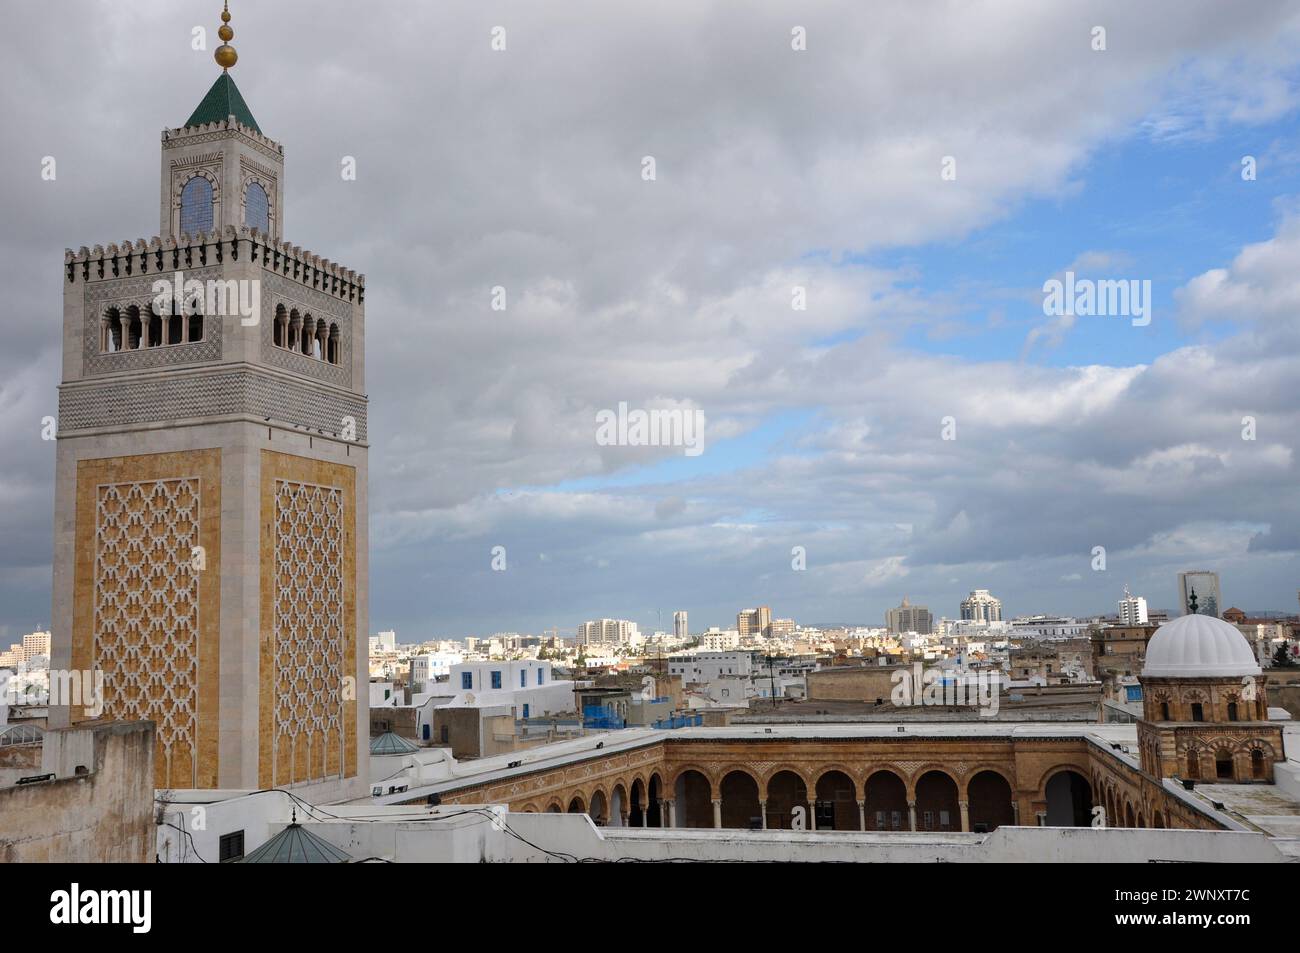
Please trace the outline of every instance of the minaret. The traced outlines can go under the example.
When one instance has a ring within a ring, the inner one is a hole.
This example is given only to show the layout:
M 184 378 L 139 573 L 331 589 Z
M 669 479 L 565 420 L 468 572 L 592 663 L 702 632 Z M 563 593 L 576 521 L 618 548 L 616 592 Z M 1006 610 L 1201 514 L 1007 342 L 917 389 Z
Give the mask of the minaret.
M 367 401 L 364 389 L 364 276 L 283 240 L 283 148 L 262 132 L 229 73 L 237 59 L 226 8 L 215 58 L 222 71 L 185 124 L 161 133 L 161 225 L 157 236 L 65 253 L 63 361 L 56 471 L 53 668 L 103 674 L 103 718 L 154 720 L 157 726 L 157 787 L 250 789 L 296 785 L 321 800 L 364 793 L 367 778 Z M 94 710 L 77 704 L 50 711 L 54 727 L 94 716 Z

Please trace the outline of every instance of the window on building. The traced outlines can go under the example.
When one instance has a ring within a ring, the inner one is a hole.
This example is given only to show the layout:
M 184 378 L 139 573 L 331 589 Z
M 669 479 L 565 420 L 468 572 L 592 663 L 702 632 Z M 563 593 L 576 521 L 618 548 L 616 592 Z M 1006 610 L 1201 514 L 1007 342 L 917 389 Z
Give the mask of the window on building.
M 219 839 L 219 863 L 238 861 L 244 857 L 244 830 L 234 832 L 222 835 Z
M 529 704 L 525 703 L 522 707 L 522 717 L 527 720 L 530 716 L 530 708 Z
M 1192 721 L 1196 722 L 1200 722 L 1204 720 L 1203 715 L 1203 707 L 1202 703 L 1191 703 L 1191 711 Z
M 1161 719 L 1165 721 L 1170 720 L 1170 711 L 1168 702 L 1161 702 Z
M 1199 759 L 1196 751 L 1189 751 L 1187 754 L 1187 777 L 1190 779 L 1198 779 L 1200 774 L 1199 767 Z
M 1216 775 L 1218 779 L 1232 779 L 1234 775 L 1232 758 L 1229 752 L 1221 752 L 1216 753 L 1215 767 L 1216 769 Z
M 212 232 L 214 216 L 213 209 L 213 186 L 204 176 L 194 176 L 186 182 L 181 192 L 180 231 L 194 237 L 200 232 Z
M 1263 754 L 1260 749 L 1254 749 L 1251 753 L 1251 768 L 1252 778 L 1257 779 L 1265 779 L 1265 763 Z
M 463 690 L 471 690 L 473 686 L 472 680 L 473 676 L 471 671 L 461 672 L 461 684 Z
M 117 352 L 123 350 L 123 342 L 122 338 L 123 326 L 119 309 L 110 307 L 102 323 L 101 351 L 105 353 Z
M 500 671 L 493 670 L 490 674 L 490 680 L 491 688 L 498 690 L 502 688 L 502 675 Z
M 539 686 L 543 684 L 544 680 L 544 669 L 540 668 L 537 671 L 537 683 Z
M 923 829 L 928 831 L 935 829 L 934 824 L 934 812 L 930 811 L 925 811 L 923 814 Z
M 1238 707 L 1236 702 L 1229 702 L 1227 705 L 1227 715 L 1228 721 L 1234 722 L 1238 720 Z
M 527 670 L 520 670 L 520 687 L 525 688 L 527 684 Z
M 269 234 L 269 204 L 267 194 L 260 184 L 253 182 L 248 185 L 245 194 L 245 223 L 248 227 L 257 229 L 264 234 Z

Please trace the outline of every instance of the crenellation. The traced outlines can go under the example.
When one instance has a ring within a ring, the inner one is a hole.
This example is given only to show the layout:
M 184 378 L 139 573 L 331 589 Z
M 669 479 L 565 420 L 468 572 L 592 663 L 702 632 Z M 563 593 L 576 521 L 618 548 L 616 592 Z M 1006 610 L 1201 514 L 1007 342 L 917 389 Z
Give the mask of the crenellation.
M 205 123 L 191 127 L 168 127 L 161 130 L 161 140 L 166 148 L 195 141 L 203 141 L 200 137 L 221 133 L 238 132 L 264 148 L 270 150 L 279 156 L 283 156 L 283 145 L 258 131 L 247 126 L 231 115 L 224 120 Z
M 227 252 L 233 260 L 240 260 L 247 248 L 248 261 L 256 260 L 260 252 L 262 266 L 343 300 L 361 303 L 365 280 L 364 275 L 289 242 L 269 240 L 256 229 L 245 226 L 225 225 L 220 232 L 155 236 L 77 249 L 65 248 L 65 265 L 69 282 L 80 280 L 111 279 L 140 274 L 165 272 L 223 262 Z

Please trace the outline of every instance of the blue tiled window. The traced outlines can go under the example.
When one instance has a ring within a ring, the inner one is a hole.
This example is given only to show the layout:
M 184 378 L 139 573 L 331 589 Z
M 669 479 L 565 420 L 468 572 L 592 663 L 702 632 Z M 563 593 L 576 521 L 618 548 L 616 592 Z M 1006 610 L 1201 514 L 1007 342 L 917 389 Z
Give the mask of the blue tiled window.
M 269 204 L 267 194 L 259 183 L 253 182 L 248 185 L 245 194 L 245 224 L 251 228 L 256 228 L 264 234 L 269 233 Z
M 213 228 L 213 189 L 211 184 L 205 177 L 196 175 L 185 183 L 181 196 L 180 230 L 193 236 L 200 232 L 211 232 Z
M 461 682 L 463 690 L 471 690 L 473 686 L 472 681 L 473 675 L 471 671 L 461 672 Z
M 542 685 L 544 681 L 544 669 L 539 668 L 537 671 L 537 684 Z
M 502 689 L 502 675 L 500 671 L 491 671 L 491 689 Z

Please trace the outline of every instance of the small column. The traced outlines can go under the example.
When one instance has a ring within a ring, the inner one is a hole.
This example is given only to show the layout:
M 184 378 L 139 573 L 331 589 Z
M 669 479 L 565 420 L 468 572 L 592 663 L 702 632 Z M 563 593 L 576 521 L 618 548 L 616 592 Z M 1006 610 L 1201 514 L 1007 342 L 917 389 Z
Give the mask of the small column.
M 721 807 L 722 805 L 721 799 L 716 798 L 712 800 L 713 809 L 714 829 L 721 829 L 722 825 Z
M 1013 821 L 1013 826 L 1019 826 L 1019 802 L 1015 800 L 1012 801 Z
M 619 813 L 620 822 L 619 827 L 626 828 L 630 826 L 629 821 L 629 813 L 624 810 Z
M 671 798 L 662 800 L 662 804 L 666 805 L 666 827 L 671 828 L 676 827 L 675 807 L 675 798 Z
M 858 803 L 859 809 L 860 831 L 866 831 L 865 800 L 859 800 Z
M 808 830 L 815 831 L 816 829 L 815 800 L 811 800 L 807 802 L 808 815 Z
M 648 826 L 648 806 L 644 806 L 640 812 L 640 827 L 644 828 Z
M 764 799 L 759 800 L 761 820 L 761 830 L 767 830 L 767 820 L 766 816 L 767 812 L 767 801 Z
M 968 801 L 960 801 L 959 806 L 961 822 L 961 832 L 970 832 Z
M 917 831 L 916 820 L 916 800 L 908 800 L 909 822 L 909 831 Z

